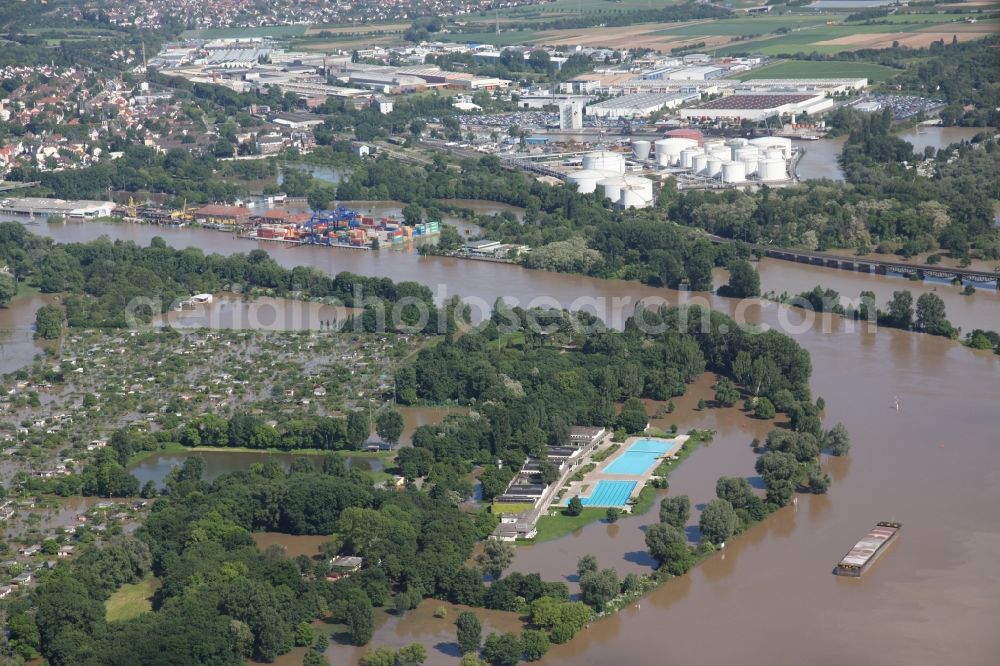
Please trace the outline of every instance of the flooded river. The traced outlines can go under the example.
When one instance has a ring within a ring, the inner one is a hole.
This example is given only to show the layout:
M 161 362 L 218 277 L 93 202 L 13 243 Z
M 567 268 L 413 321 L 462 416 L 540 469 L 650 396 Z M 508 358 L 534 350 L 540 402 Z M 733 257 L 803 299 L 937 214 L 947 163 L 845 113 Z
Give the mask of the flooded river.
M 796 173 L 801 180 L 826 178 L 838 181 L 844 181 L 844 174 L 839 164 L 838 159 L 846 140 L 845 136 L 831 139 L 823 139 L 812 141 L 793 141 L 795 146 L 805 152 L 796 165 Z M 908 128 L 899 132 L 898 136 L 914 145 L 914 152 L 921 153 L 928 146 L 943 148 L 954 143 L 971 140 L 976 134 L 983 132 L 984 128 L 924 126 Z
M 1000 515 L 999 400 L 1000 357 L 966 349 L 952 341 L 888 329 L 871 332 L 835 316 L 803 323 L 804 313 L 767 304 L 746 312 L 746 318 L 785 330 L 813 355 L 813 393 L 827 400 L 826 426 L 843 421 L 853 436 L 851 456 L 825 463 L 835 481 L 828 496 L 804 496 L 682 578 L 670 582 L 622 614 L 594 624 L 567 645 L 554 647 L 543 662 L 551 665 L 604 664 L 774 664 L 777 656 L 794 654 L 795 663 L 928 663 L 995 664 L 1000 642 L 993 625 L 1000 614 Z M 627 282 L 524 270 L 513 266 L 381 252 L 359 253 L 319 248 L 277 248 L 262 244 L 282 265 L 310 264 L 332 273 L 344 270 L 423 282 L 443 297 L 456 293 L 477 299 L 485 309 L 500 295 L 525 305 L 545 295 L 549 303 L 595 310 L 619 327 L 637 299 L 656 296 L 676 302 L 689 295 Z M 704 386 L 696 387 L 662 423 L 717 429 L 715 441 L 697 450 L 671 478 L 671 492 L 689 494 L 696 505 L 711 499 L 718 475 L 743 475 L 756 482 L 749 442 L 766 428 L 736 410 L 691 411 L 690 403 Z M 656 514 L 591 525 L 566 538 L 520 549 L 512 568 L 566 580 L 579 556 L 588 552 L 621 572 L 649 570 L 641 529 Z M 853 297 L 864 288 L 877 290 L 936 288 L 895 279 L 816 269 L 786 262 L 761 262 L 763 288 L 796 293 L 826 283 Z M 177 247 L 192 245 L 216 252 L 248 251 L 256 245 L 208 230 L 72 225 L 35 229 L 63 240 L 88 240 L 104 233 L 145 243 L 158 234 Z M 856 580 L 831 576 L 833 565 L 876 521 L 889 519 L 903 522 L 901 538 L 864 578 Z M 400 620 L 381 618 L 372 644 L 401 645 L 422 639 L 428 649 L 428 664 L 455 664 L 452 625 L 432 631 L 419 616 Z M 966 301 L 952 286 L 936 286 L 956 326 L 1000 329 L 1000 296 L 985 291 Z M 328 653 L 337 664 L 361 655 L 353 648 L 334 646 Z M 714 307 L 732 313 L 738 302 L 707 296 Z M 897 396 L 902 409 L 889 408 Z

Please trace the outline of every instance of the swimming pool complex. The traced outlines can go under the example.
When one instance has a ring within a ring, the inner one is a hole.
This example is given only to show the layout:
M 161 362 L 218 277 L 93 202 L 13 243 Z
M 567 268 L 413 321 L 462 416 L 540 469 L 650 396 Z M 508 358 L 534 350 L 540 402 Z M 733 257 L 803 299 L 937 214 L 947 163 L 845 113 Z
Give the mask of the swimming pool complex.
M 630 475 L 642 475 L 655 464 L 657 459 L 671 449 L 674 443 L 668 440 L 646 439 L 638 439 L 631 446 L 602 471 L 607 474 Z
M 585 506 L 597 506 L 620 507 L 625 505 L 636 485 L 637 481 L 600 480 L 588 497 L 580 497 L 581 503 Z M 569 497 L 565 502 L 568 503 Z

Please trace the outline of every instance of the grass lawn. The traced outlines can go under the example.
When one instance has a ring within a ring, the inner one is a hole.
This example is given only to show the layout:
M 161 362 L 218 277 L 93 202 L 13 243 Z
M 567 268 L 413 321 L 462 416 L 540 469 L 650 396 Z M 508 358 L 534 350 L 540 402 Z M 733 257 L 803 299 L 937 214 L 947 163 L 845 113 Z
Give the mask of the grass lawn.
M 540 517 L 536 526 L 537 534 L 533 539 L 524 541 L 521 543 L 539 543 L 563 537 L 592 522 L 605 518 L 607 514 L 607 509 L 602 507 L 584 507 L 582 513 L 577 516 L 568 516 L 561 512 L 553 517 L 548 515 Z
M 900 73 L 900 70 L 869 63 L 841 61 L 811 61 L 789 60 L 760 68 L 740 75 L 738 79 L 744 81 L 756 79 L 777 78 L 845 78 L 864 77 L 872 81 L 881 81 Z
M 113 622 L 127 620 L 152 610 L 152 596 L 160 585 L 160 580 L 150 575 L 138 583 L 124 585 L 111 595 L 105 603 L 107 622 Z

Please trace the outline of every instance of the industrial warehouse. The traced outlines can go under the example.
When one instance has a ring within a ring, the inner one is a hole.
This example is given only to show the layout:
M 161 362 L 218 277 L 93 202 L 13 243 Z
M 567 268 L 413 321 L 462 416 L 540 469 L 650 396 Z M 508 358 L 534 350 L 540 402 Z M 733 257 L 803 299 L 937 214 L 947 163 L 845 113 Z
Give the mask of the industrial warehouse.
M 771 94 L 767 93 L 753 93 L 751 94 L 735 94 L 715 99 L 698 106 L 684 109 L 680 111 L 681 118 L 693 120 L 716 120 L 720 119 L 743 120 L 760 120 L 785 114 L 794 115 L 805 113 L 817 113 L 833 108 L 833 100 L 822 93 Z

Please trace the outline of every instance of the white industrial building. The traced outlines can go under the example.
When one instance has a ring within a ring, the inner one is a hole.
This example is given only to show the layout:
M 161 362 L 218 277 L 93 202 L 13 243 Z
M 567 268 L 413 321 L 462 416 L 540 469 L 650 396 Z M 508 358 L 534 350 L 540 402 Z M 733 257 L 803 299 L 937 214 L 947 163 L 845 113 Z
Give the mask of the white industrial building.
M 763 93 L 731 94 L 694 107 L 680 110 L 680 116 L 685 119 L 704 120 L 726 119 L 731 120 L 761 120 L 775 116 L 800 114 L 804 113 L 815 114 L 832 108 L 834 101 L 823 94 L 807 93 L 777 94 Z
M 601 118 L 613 119 L 646 117 L 664 108 L 673 109 L 690 100 L 699 98 L 697 93 L 641 93 L 622 96 L 586 106 L 586 115 Z
M 108 201 L 82 200 L 68 200 L 30 197 L 28 198 L 13 198 L 0 200 L 0 215 L 4 216 L 25 217 L 31 218 L 36 216 L 46 218 L 52 216 L 61 216 L 67 219 L 91 219 L 110 216 L 115 208 L 115 203 Z
M 703 81 L 721 77 L 724 73 L 724 69 L 713 66 L 691 66 L 667 72 L 664 77 L 669 80 L 676 81 Z

